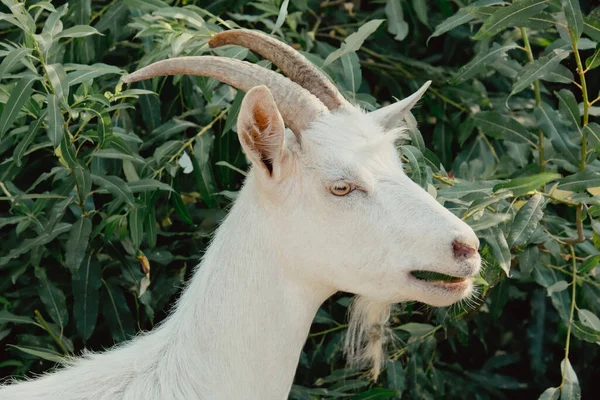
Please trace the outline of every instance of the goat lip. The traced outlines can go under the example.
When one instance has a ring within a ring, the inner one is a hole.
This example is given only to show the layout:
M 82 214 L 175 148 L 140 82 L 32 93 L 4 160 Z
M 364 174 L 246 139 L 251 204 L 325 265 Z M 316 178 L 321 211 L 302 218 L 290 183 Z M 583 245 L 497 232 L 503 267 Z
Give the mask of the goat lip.
M 419 285 L 427 286 L 431 287 L 431 286 L 442 289 L 454 291 L 459 290 L 463 290 L 467 288 L 471 279 L 469 276 L 464 276 L 458 277 L 437 273 L 435 274 L 444 275 L 444 279 L 426 279 L 418 277 L 413 273 L 425 272 L 434 273 L 434 271 L 415 270 L 408 273 L 409 279 L 415 283 Z

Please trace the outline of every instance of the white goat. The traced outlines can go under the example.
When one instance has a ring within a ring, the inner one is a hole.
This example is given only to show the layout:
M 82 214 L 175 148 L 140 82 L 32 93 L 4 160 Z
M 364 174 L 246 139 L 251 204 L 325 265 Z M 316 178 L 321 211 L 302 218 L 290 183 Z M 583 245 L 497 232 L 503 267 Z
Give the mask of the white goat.
M 471 295 L 472 277 L 479 271 L 478 239 L 467 225 L 444 208 L 405 175 L 394 142 L 414 120 L 409 112 L 430 83 L 408 98 L 369 114 L 346 102 L 329 80 L 294 49 L 264 34 L 243 29 L 216 34 L 210 41 L 211 47 L 233 44 L 245 46 L 275 63 L 289 78 L 244 61 L 210 56 L 176 58 L 158 62 L 123 78 L 127 82 L 174 74 L 190 74 L 212 77 L 247 92 L 238 117 L 238 137 L 253 166 L 233 208 L 220 228 L 172 314 L 161 326 L 105 353 L 87 355 L 67 362 L 67 366 L 37 379 L 0 387 L 1 400 L 142 399 L 246 399 L 275 400 L 285 399 L 291 387 L 299 357 L 313 319 L 320 305 L 337 290 L 357 294 L 346 342 L 351 361 L 367 361 L 377 374 L 383 359 L 384 329 L 392 303 L 413 300 L 444 307 Z M 451 279 L 426 280 L 411 274 L 417 271 L 431 271 L 455 277 Z M 293 132 L 286 136 L 285 125 Z

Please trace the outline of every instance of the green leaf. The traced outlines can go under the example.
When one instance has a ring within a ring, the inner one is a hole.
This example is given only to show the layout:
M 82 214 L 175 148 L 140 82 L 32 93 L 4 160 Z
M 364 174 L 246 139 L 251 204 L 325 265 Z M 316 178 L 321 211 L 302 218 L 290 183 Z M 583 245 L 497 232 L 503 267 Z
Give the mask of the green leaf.
M 66 360 L 58 353 L 52 350 L 44 348 L 29 346 L 20 346 L 9 344 L 7 346 L 14 348 L 31 355 L 50 361 L 57 363 L 62 363 Z
M 4 310 L 0 310 L 0 325 L 8 323 L 21 324 L 30 324 L 37 325 L 37 324 L 34 320 L 29 317 L 23 316 L 18 316 Z
M 128 224 L 130 236 L 134 247 L 134 250 L 138 250 L 143 239 L 143 225 L 145 213 L 145 206 L 136 203 L 136 206 L 130 209 L 128 216 Z
M 578 309 L 578 316 L 582 324 L 599 332 L 600 335 L 600 318 L 593 313 L 589 310 L 585 309 Z
M 426 0 L 413 0 L 412 2 L 414 11 L 417 16 L 417 17 L 424 25 L 428 26 L 428 5 Z
M 539 258 L 539 251 L 538 246 L 534 245 L 527 248 L 520 254 L 519 259 L 519 264 L 521 272 L 522 277 L 526 278 L 530 277 Z
M 103 315 L 109 326 L 113 339 L 118 343 L 126 340 L 135 334 L 135 331 L 132 316 L 126 301 L 123 291 L 117 286 L 109 282 L 103 281 L 104 287 L 102 294 Z
M 35 271 L 35 275 L 38 279 L 39 283 L 38 290 L 38 294 L 48 313 L 52 320 L 58 325 L 61 330 L 67 325 L 69 316 L 66 304 L 66 298 L 62 290 L 49 281 L 45 269 L 36 266 Z
M 161 182 L 154 179 L 141 179 L 141 180 L 130 182 L 128 183 L 129 187 L 133 193 L 152 191 L 154 190 L 173 191 L 173 188 L 167 184 Z
M 79 165 L 76 156 L 74 147 L 71 143 L 68 135 L 63 135 L 60 145 L 60 153 L 62 158 L 67 164 L 70 168 L 74 168 Z
M 505 58 L 508 50 L 518 48 L 518 45 L 514 43 L 510 43 L 506 45 L 501 45 L 497 43 L 493 43 L 492 47 L 479 53 L 468 63 L 459 69 L 450 82 L 452 85 L 457 85 L 486 70 L 485 67 L 493 63 L 500 58 Z
M 215 194 L 216 192 L 216 188 L 212 174 L 212 170 L 209 161 L 210 150 L 214 141 L 214 136 L 206 134 L 196 138 L 196 142 L 194 146 L 194 155 L 191 159 L 193 167 L 193 172 L 195 179 L 197 189 L 206 205 L 210 208 L 216 208 L 218 204 Z
M 558 400 L 561 392 L 560 388 L 556 388 L 552 387 L 547 389 L 542 393 L 538 399 L 539 400 Z
M 562 115 L 574 125 L 581 135 L 581 118 L 578 105 L 574 95 L 571 91 L 564 89 L 554 93 L 558 97 L 560 104 L 560 110 Z
M 547 296 L 551 296 L 554 293 L 560 292 L 567 289 L 569 285 L 566 281 L 562 280 L 556 282 L 547 288 Z
M 355 52 L 344 54 L 341 58 L 345 86 L 350 90 L 353 95 L 355 95 L 360 87 L 362 82 L 362 75 L 359 58 Z
M 288 10 L 289 0 L 283 0 L 281 3 L 280 10 L 276 21 L 272 29 L 271 34 L 280 30 L 280 29 L 283 25 L 288 14 Z
M 92 222 L 90 218 L 82 217 L 72 226 L 66 246 L 65 266 L 70 270 L 72 274 L 76 273 L 84 258 L 87 250 L 92 228 Z
M 402 155 L 408 159 L 411 172 L 410 176 L 413 181 L 422 187 L 426 187 L 427 183 L 427 175 L 425 169 L 424 159 L 422 153 L 416 147 L 408 145 L 404 145 L 401 149 Z
M 104 36 L 94 28 L 90 26 L 86 25 L 77 25 L 70 28 L 63 30 L 62 32 L 55 36 L 55 39 L 68 38 L 78 38 L 93 35 L 95 34 Z
M 90 171 L 83 167 L 78 166 L 73 169 L 73 173 L 75 178 L 79 200 L 81 204 L 85 204 L 86 199 L 90 192 L 91 192 L 92 182 Z
M 396 394 L 395 390 L 383 388 L 374 387 L 365 391 L 358 395 L 353 396 L 351 400 L 384 400 L 393 399 Z
M 85 104 L 74 109 L 77 111 L 84 111 L 91 114 L 97 118 L 98 120 L 97 134 L 99 139 L 99 143 L 101 147 L 104 145 L 105 139 L 109 137 L 112 133 L 112 123 L 109 115 L 106 109 L 99 103 L 93 103 L 89 104 Z
M 384 20 L 382 19 L 375 19 L 377 20 L 372 20 L 362 25 L 358 31 L 348 36 L 342 44 L 340 48 L 328 55 L 324 62 L 323 67 L 324 68 L 346 53 L 358 51 L 368 36 L 370 36 L 379 26 Z
M 583 191 L 588 188 L 600 186 L 600 173 L 591 171 L 590 169 L 571 175 L 559 181 L 559 189 L 564 190 L 570 191 L 579 192 Z
M 591 343 L 600 344 L 600 331 L 590 327 L 578 321 L 574 321 L 572 325 L 572 332 L 574 336 L 581 340 L 584 340 Z
M 67 74 L 68 85 L 71 86 L 82 83 L 89 80 L 102 76 L 109 74 L 118 74 L 122 75 L 124 72 L 123 70 L 115 66 L 108 65 L 103 63 L 97 63 L 90 65 L 84 65 L 74 64 L 75 70 Z
M 9 74 L 19 63 L 23 59 L 31 53 L 31 49 L 27 48 L 19 48 L 21 47 L 10 50 L 6 55 L 3 60 L 0 64 L 0 79 Z
M 13 157 L 17 166 L 20 167 L 22 164 L 22 158 L 27 151 L 30 145 L 34 141 L 37 134 L 45 118 L 45 114 L 43 114 L 31 123 L 26 134 L 18 143 L 13 153 Z
M 90 337 L 94 331 L 98 315 L 99 301 L 99 290 L 101 286 L 101 275 L 100 264 L 94 255 L 88 254 L 79 268 L 76 274 L 72 274 L 72 287 L 74 299 L 73 306 L 73 315 L 77 329 L 83 341 L 86 342 Z
M 562 5 L 566 18 L 569 29 L 572 31 L 576 39 L 578 41 L 583 31 L 583 18 L 579 2 L 579 0 L 561 0 Z
M 7 255 L 0 257 L 0 266 L 5 265 L 9 260 L 20 256 L 39 246 L 45 245 L 55 239 L 57 236 L 70 230 L 72 224 L 64 223 L 60 223 L 50 232 L 46 232 L 37 236 L 37 237 L 30 239 L 25 239 L 16 249 L 12 249 Z
M 128 185 L 121 179 L 115 176 L 102 176 L 94 174 L 91 174 L 92 182 L 101 187 L 105 189 L 112 194 L 117 198 L 128 203 L 130 206 L 134 206 L 134 200 L 132 192 Z
M 475 18 L 473 14 L 470 13 L 468 8 L 462 8 L 457 11 L 457 13 L 446 19 L 436 26 L 434 31 L 428 39 L 427 44 L 431 38 L 440 36 L 445 33 L 459 26 L 469 22 Z
M 564 134 L 565 124 L 561 122 L 560 114 L 547 104 L 543 102 L 540 107 L 536 108 L 534 112 L 540 127 L 546 136 L 550 138 L 552 144 L 564 158 L 566 161 L 575 166 L 579 165 L 579 148 L 571 142 L 568 136 Z
M 396 329 L 402 330 L 408 332 L 411 336 L 416 337 L 420 337 L 424 336 L 429 333 L 435 328 L 431 324 L 417 323 L 412 322 L 410 323 L 404 324 L 397 327 Z
M 545 203 L 543 196 L 538 193 L 531 197 L 528 201 L 518 212 L 512 225 L 507 241 L 510 248 L 525 245 L 537 227 L 539 222 L 543 216 L 543 210 Z
M 480 232 L 479 236 L 483 237 L 490 247 L 491 247 L 493 255 L 500 267 L 506 274 L 508 276 L 510 270 L 511 258 L 510 250 L 503 232 L 500 228 L 494 227 L 496 228 L 490 228 Z
M 564 359 L 561 363 L 561 371 L 565 379 L 564 380 L 561 393 L 561 400 L 579 400 L 581 397 L 581 391 L 579 386 L 579 382 L 576 374 L 571 365 L 569 359 Z
M 223 136 L 228 133 L 237 121 L 237 118 L 239 114 L 241 103 L 246 93 L 241 90 L 238 90 L 229 110 L 228 113 L 227 119 L 225 123 L 222 134 Z
M 600 64 L 600 43 L 599 43 L 596 48 L 596 49 L 595 53 L 591 56 L 587 58 L 585 64 L 587 69 L 591 70 L 597 68 Z
M 506 28 L 514 26 L 519 26 L 521 22 L 542 12 L 547 6 L 547 0 L 522 0 L 505 7 L 503 7 L 496 11 L 486 20 L 473 39 L 477 40 L 492 36 Z
M 61 112 L 60 101 L 58 96 L 54 94 L 50 94 L 47 98 L 48 104 L 47 124 L 48 124 L 47 134 L 55 148 L 59 146 L 61 142 L 63 136 L 64 130 L 64 121 L 63 116 Z
M 473 115 L 472 118 L 478 128 L 487 136 L 496 137 L 511 141 L 517 143 L 528 143 L 535 148 L 536 144 L 531 140 L 534 140 L 533 134 L 515 120 L 498 112 L 490 111 L 485 111 Z
M 201 29 L 205 29 L 205 23 L 202 17 L 191 9 L 178 7 L 165 7 L 157 10 L 153 12 L 153 14 L 165 17 L 177 19 L 181 19 L 187 22 L 191 25 L 197 28 Z
M 401 361 L 391 361 L 386 363 L 386 369 L 388 381 L 388 386 L 394 390 L 399 398 L 406 387 L 405 374 L 404 368 Z
M 64 99 L 68 98 L 69 94 L 69 85 L 66 73 L 64 67 L 60 64 L 51 64 L 46 66 L 46 71 L 51 84 L 55 95 L 60 99 Z
M 16 119 L 23 106 L 29 99 L 33 91 L 32 83 L 40 78 L 32 75 L 24 75 L 19 81 L 15 87 L 11 90 L 9 99 L 2 110 L 2 114 L 0 116 L 0 139 L 6 133 Z
M 593 270 L 600 262 L 600 255 L 592 255 L 594 256 L 590 256 L 583 261 L 579 267 L 578 266 L 577 272 L 582 275 L 586 274 Z
M 584 32 L 590 37 L 596 41 L 600 41 L 600 8 L 596 8 L 589 15 L 584 18 Z
M 496 192 L 502 189 L 508 189 L 512 191 L 515 197 L 521 196 L 533 190 L 535 190 L 548 183 L 561 177 L 559 174 L 548 172 L 542 173 L 526 177 L 517 178 L 495 185 L 492 191 Z
M 535 81 L 543 78 L 551 72 L 555 70 L 562 60 L 569 56 L 570 52 L 563 49 L 555 49 L 547 55 L 539 58 L 533 62 L 526 65 L 522 70 L 513 86 L 510 94 L 511 96 L 527 88 Z
M 398 41 L 404 40 L 408 34 L 409 29 L 408 25 L 404 19 L 401 0 L 386 0 L 385 12 L 388 19 L 388 32 L 394 35 L 394 39 Z
M 194 227 L 194 224 L 190 214 L 185 205 L 179 193 L 175 192 L 171 197 L 176 212 L 184 222 Z

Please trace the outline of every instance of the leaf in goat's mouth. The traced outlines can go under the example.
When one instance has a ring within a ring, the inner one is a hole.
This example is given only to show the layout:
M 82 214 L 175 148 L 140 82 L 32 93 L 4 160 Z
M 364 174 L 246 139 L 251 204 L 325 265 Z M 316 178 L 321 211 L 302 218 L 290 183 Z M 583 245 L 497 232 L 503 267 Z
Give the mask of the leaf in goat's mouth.
M 421 280 L 430 281 L 441 281 L 451 283 L 455 283 L 463 281 L 466 278 L 455 277 L 440 273 L 429 271 L 412 271 L 411 274 L 416 278 Z

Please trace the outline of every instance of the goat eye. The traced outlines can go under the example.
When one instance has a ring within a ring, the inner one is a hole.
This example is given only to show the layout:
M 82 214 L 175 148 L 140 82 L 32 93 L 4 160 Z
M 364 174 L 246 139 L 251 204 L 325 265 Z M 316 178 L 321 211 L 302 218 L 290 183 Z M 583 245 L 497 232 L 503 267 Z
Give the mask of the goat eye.
M 355 189 L 354 188 L 350 183 L 346 182 L 335 182 L 330 188 L 331 193 L 337 196 L 344 196 L 348 194 Z

